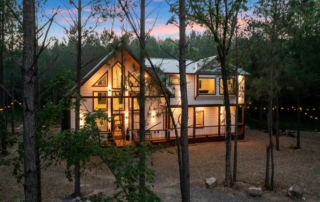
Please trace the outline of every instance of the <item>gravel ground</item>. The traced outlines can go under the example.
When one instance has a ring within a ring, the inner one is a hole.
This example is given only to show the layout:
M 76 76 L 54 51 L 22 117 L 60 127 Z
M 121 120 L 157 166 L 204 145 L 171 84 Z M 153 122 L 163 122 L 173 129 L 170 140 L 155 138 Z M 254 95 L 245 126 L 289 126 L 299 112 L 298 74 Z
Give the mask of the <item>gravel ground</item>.
M 303 132 L 301 135 L 301 150 L 292 149 L 296 144 L 296 139 L 291 137 L 280 136 L 280 151 L 274 151 L 275 163 L 275 191 L 271 192 L 263 189 L 263 196 L 258 198 L 253 198 L 247 195 L 247 188 L 251 186 L 263 187 L 265 174 L 265 163 L 266 147 L 268 143 L 268 134 L 255 130 L 247 130 L 245 139 L 238 142 L 238 164 L 237 181 L 233 189 L 223 187 L 224 175 L 225 142 L 198 143 L 189 145 L 191 190 L 191 201 L 197 202 L 222 201 L 293 201 L 285 194 L 291 185 L 296 184 L 303 189 L 306 201 L 320 201 L 320 134 Z M 155 153 L 152 157 L 156 174 L 154 189 L 155 193 L 165 202 L 171 202 L 181 201 L 180 196 L 177 156 L 175 147 L 171 147 Z M 73 190 L 73 183 L 68 181 L 64 175 L 65 164 L 56 166 L 52 166 L 47 170 L 42 172 L 42 191 L 43 201 L 63 201 Z M 112 195 L 114 188 L 113 184 L 114 178 L 108 169 L 104 166 L 103 170 L 92 169 L 84 174 L 82 178 L 82 191 L 84 195 L 92 193 L 95 190 L 101 190 L 107 195 Z M 0 167 L 0 202 L 6 202 L 17 201 L 17 199 L 23 199 L 23 189 L 22 184 L 17 184 L 15 180 L 11 175 L 11 168 L 7 167 Z M 204 179 L 210 177 L 215 177 L 218 181 L 218 187 L 211 189 L 205 189 Z M 14 155 L 13 147 L 11 153 Z

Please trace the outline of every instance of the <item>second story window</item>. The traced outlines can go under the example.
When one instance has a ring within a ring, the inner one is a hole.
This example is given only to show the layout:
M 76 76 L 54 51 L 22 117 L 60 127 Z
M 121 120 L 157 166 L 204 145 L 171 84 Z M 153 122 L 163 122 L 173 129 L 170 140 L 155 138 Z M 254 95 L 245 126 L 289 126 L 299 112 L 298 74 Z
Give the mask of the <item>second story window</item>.
M 233 94 L 235 94 L 235 79 L 228 79 L 227 81 L 228 89 L 228 93 L 232 95 Z M 220 78 L 219 85 L 220 86 L 219 89 L 219 94 L 222 95 L 224 94 L 224 91 L 222 78 Z
M 120 64 L 121 63 L 119 63 L 115 64 L 112 68 L 112 88 L 121 88 L 122 82 L 122 68 Z
M 215 78 L 199 78 L 198 81 L 198 94 L 202 95 L 203 94 L 208 94 L 213 95 L 211 94 L 216 94 L 215 84 L 216 82 L 215 83 Z

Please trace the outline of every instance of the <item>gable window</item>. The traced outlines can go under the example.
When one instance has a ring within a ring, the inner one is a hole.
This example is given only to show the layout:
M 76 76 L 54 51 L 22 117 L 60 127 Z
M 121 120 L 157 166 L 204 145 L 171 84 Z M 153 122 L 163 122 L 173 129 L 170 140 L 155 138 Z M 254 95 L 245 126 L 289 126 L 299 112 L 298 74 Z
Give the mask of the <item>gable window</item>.
M 104 111 L 108 110 L 107 109 L 107 92 L 93 92 L 94 99 L 93 102 L 93 109 L 96 110 L 100 109 Z
M 227 81 L 228 89 L 228 93 L 231 94 L 235 94 L 235 79 L 228 79 Z M 219 83 L 219 94 L 222 95 L 224 94 L 224 91 L 222 78 L 220 78 Z
M 198 79 L 198 93 L 201 94 L 216 94 L 215 85 L 216 81 L 215 83 L 215 78 L 202 78 L 202 77 Z
M 132 73 L 129 73 L 128 76 L 129 77 L 128 80 L 128 86 L 131 87 L 139 87 L 139 82 L 137 78 L 137 76 Z
M 107 72 L 92 86 L 95 87 L 103 87 L 107 86 L 107 74 L 108 76 Z
M 122 92 L 113 92 L 112 95 L 116 97 L 112 98 L 113 102 L 112 105 L 112 109 L 115 110 L 124 110 L 124 98 L 122 94 Z
M 120 64 L 121 63 L 119 63 L 115 64 L 112 68 L 112 88 L 121 88 L 122 82 L 122 68 Z

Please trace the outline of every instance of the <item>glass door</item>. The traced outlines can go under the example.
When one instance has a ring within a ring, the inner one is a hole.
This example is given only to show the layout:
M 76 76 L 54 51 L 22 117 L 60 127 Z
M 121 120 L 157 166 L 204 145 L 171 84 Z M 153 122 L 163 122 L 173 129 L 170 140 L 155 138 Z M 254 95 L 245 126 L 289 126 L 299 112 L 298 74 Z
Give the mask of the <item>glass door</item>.
M 125 131 L 124 124 L 123 115 L 121 114 L 115 114 L 117 115 L 113 115 L 112 120 L 112 126 L 113 138 L 116 140 L 120 140 L 124 137 L 122 137 L 122 132 Z

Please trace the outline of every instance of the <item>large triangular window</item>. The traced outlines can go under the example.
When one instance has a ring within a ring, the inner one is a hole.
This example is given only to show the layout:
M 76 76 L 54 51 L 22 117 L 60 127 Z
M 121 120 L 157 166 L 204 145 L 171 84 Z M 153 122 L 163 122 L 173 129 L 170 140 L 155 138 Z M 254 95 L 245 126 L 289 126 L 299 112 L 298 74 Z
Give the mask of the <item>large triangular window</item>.
M 108 75 L 107 77 L 108 73 L 107 75 L 108 72 L 106 72 L 103 76 L 99 78 L 99 80 L 92 86 L 97 87 L 104 87 L 108 85 L 107 81 Z

